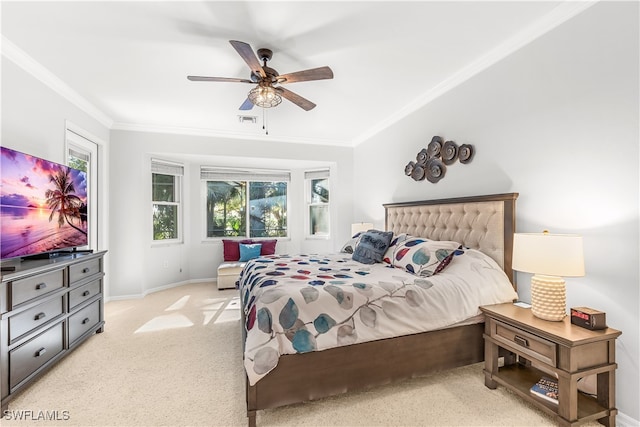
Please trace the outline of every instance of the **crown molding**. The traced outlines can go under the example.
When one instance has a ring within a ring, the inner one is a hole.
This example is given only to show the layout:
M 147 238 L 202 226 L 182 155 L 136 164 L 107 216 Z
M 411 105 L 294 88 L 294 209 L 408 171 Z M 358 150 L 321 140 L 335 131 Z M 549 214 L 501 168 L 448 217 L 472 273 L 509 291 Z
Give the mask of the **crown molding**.
M 351 146 L 356 146 L 367 140 L 421 108 L 508 56 L 597 3 L 600 0 L 566 0 L 550 12 L 526 27 L 488 52 L 477 60 L 470 63 L 426 92 L 404 107 L 351 141 Z
M 224 131 L 209 129 L 172 126 L 166 126 L 148 125 L 129 123 L 115 122 L 110 129 L 115 130 L 171 134 L 224 138 L 261 141 L 267 142 L 289 143 L 346 147 L 350 146 L 348 142 L 344 140 L 340 140 L 300 137 L 280 137 L 262 134 L 258 135 L 238 132 Z
M 95 119 L 107 128 L 111 128 L 114 122 L 110 117 L 82 96 L 63 81 L 17 46 L 2 34 L 0 45 L 2 55 L 14 63 L 18 66 L 77 107 L 84 112 Z

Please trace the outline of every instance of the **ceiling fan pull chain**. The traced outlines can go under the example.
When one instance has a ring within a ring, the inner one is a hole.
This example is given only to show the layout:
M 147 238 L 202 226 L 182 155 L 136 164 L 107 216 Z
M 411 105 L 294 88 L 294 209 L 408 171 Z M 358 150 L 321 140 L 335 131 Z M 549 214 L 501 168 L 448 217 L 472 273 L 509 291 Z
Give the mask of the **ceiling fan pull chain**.
M 268 112 L 266 111 L 267 109 L 263 107 L 262 111 L 263 119 L 263 124 L 262 129 L 265 130 L 265 134 L 268 135 Z

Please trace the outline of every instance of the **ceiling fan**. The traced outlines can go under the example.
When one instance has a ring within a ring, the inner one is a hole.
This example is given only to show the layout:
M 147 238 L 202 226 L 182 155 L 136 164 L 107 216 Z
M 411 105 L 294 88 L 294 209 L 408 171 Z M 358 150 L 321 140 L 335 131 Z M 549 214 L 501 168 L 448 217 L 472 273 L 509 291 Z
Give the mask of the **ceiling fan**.
M 195 76 L 186 76 L 191 81 L 226 82 L 233 82 L 257 84 L 249 93 L 247 98 L 240 107 L 240 110 L 250 110 L 256 105 L 266 108 L 274 107 L 281 103 L 283 97 L 307 111 L 313 109 L 316 104 L 281 86 L 290 83 L 327 79 L 333 79 L 333 71 L 327 66 L 280 75 L 276 70 L 267 66 L 267 62 L 272 59 L 273 53 L 270 49 L 261 48 L 257 50 L 257 57 L 249 44 L 241 41 L 229 40 L 231 44 L 251 69 L 250 79 Z M 264 62 L 261 67 L 258 57 Z

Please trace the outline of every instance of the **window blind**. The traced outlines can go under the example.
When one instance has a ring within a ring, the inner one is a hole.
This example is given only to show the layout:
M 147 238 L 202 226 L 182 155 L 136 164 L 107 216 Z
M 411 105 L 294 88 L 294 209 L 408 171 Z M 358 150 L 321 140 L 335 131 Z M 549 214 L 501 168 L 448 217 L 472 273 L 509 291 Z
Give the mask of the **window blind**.
M 316 179 L 329 178 L 330 176 L 330 171 L 327 169 L 325 170 L 305 171 L 305 179 Z
M 78 151 L 73 148 L 69 148 L 69 155 L 85 162 L 89 162 L 90 159 L 89 154 Z
M 183 165 L 156 159 L 151 159 L 151 169 L 152 173 L 156 173 L 161 174 L 179 176 L 183 176 L 184 172 L 184 168 Z
M 219 181 L 246 181 L 269 182 L 290 182 L 290 171 L 266 170 L 254 170 L 228 169 L 216 167 L 202 166 L 200 172 L 200 176 L 202 180 Z

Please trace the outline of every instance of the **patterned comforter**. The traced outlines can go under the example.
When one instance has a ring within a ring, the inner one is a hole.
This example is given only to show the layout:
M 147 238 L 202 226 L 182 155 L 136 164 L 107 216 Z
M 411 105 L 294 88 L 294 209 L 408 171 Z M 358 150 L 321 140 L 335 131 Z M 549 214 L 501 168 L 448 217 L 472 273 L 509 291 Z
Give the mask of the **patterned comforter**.
M 280 355 L 322 350 L 334 347 L 445 328 L 480 314 L 479 306 L 513 301 L 517 296 L 506 275 L 492 259 L 478 251 L 467 249 L 462 256 L 456 256 L 447 268 L 438 274 L 427 278 L 417 276 L 385 263 L 366 265 L 352 260 L 351 254 L 309 255 L 273 255 L 250 260 L 241 274 L 239 283 L 245 318 L 246 337 L 244 363 L 251 386 L 277 366 Z

